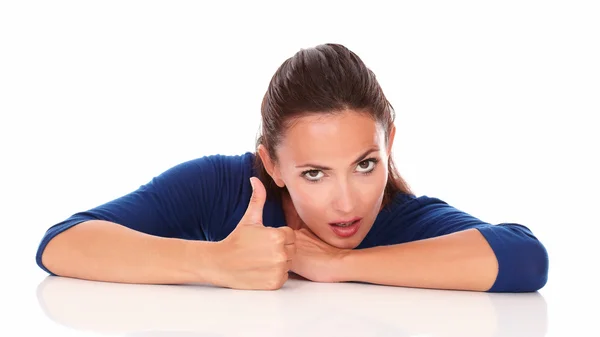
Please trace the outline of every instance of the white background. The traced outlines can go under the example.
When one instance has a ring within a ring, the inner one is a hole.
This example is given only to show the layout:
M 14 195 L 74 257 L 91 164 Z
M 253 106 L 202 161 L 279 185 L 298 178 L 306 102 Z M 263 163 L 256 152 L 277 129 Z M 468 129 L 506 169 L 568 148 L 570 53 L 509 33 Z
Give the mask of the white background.
M 589 271 L 597 268 L 598 201 L 600 84 L 600 12 L 596 1 L 488 1 L 334 2 L 307 1 L 286 3 L 259 1 L 237 2 L 159 1 L 6 1 L 0 3 L 0 182 L 3 280 L 19 285 L 24 293 L 9 311 L 39 315 L 39 329 L 47 325 L 33 299 L 34 287 L 46 276 L 35 264 L 35 250 L 46 229 L 77 211 L 87 209 L 131 191 L 175 164 L 211 153 L 236 154 L 252 151 L 260 120 L 260 103 L 273 72 L 298 50 L 329 42 L 342 43 L 360 56 L 375 73 L 397 114 L 394 153 L 399 169 L 415 192 L 439 198 L 490 223 L 515 222 L 527 225 L 546 246 L 550 256 L 550 282 L 540 291 L 547 299 L 551 323 L 571 312 L 576 301 L 595 295 L 596 280 Z

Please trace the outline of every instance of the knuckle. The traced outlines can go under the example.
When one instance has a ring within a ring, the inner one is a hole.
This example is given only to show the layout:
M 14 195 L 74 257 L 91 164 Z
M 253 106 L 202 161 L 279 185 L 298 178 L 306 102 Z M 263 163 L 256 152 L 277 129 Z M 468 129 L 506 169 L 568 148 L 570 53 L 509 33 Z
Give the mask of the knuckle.
M 274 243 L 279 244 L 283 244 L 285 241 L 285 236 L 283 232 L 276 230 L 272 230 L 270 236 L 271 234 L 271 239 Z
M 282 235 L 286 238 L 290 238 L 292 242 L 295 240 L 295 235 L 294 231 L 290 228 L 288 227 L 284 227 L 282 231 Z
M 266 285 L 266 288 L 270 290 L 275 290 L 280 289 L 285 281 L 282 282 L 282 277 L 278 277 L 280 276 L 278 274 L 277 277 L 274 277 L 269 280 Z
M 288 258 L 287 254 L 284 252 L 277 252 L 274 257 L 274 260 L 277 265 L 278 263 L 278 265 L 286 262 Z
M 294 236 L 295 236 L 295 232 L 292 228 L 288 227 L 285 228 L 288 230 L 289 234 L 290 233 Z
M 268 284 L 266 287 L 267 290 L 277 290 L 281 288 L 282 287 L 278 285 L 280 284 L 274 283 L 270 283 L 272 284 Z

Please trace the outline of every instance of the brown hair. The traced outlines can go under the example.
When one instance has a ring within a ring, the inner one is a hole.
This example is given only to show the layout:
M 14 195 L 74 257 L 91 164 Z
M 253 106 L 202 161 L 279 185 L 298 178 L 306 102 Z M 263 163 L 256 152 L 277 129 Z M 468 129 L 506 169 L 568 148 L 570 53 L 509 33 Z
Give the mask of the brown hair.
M 395 116 L 393 108 L 386 98 L 374 74 L 356 54 L 340 44 L 323 44 L 309 49 L 302 49 L 286 61 L 277 69 L 270 82 L 261 106 L 261 130 L 256 141 L 256 149 L 261 144 L 265 147 L 273 163 L 277 163 L 276 149 L 286 130 L 296 118 L 311 114 L 333 114 L 349 110 L 355 110 L 366 114 L 381 125 L 385 131 L 385 141 L 387 145 Z M 396 168 L 391 154 L 388 163 L 388 180 L 384 191 L 383 206 L 387 205 L 398 192 L 409 194 L 413 193 Z M 267 196 L 280 198 L 286 187 L 278 187 L 265 169 L 261 159 L 256 150 L 254 167 L 267 191 Z

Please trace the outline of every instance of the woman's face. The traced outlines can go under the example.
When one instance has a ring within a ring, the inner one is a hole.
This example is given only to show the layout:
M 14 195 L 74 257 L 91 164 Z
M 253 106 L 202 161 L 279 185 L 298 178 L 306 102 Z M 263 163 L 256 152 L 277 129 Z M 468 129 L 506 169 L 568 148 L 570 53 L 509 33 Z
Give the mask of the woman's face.
M 288 222 L 297 220 L 299 226 L 306 226 L 324 241 L 339 248 L 354 248 L 359 245 L 371 228 L 380 210 L 388 175 L 388 158 L 393 142 L 394 130 L 390 133 L 389 148 L 386 148 L 384 130 L 369 116 L 350 111 L 334 115 L 310 115 L 296 120 L 286 133 L 277 150 L 279 162 L 273 167 L 269 163 L 265 165 L 278 185 L 287 187 L 291 201 L 287 200 L 286 218 Z

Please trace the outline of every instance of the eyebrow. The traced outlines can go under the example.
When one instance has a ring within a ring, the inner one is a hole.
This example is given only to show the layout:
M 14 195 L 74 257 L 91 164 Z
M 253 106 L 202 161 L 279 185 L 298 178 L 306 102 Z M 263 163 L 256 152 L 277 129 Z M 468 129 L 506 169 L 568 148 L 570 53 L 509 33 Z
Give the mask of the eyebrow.
M 366 158 L 370 153 L 374 152 L 379 151 L 379 147 L 375 147 L 368 150 L 358 157 L 352 164 L 357 164 Z M 308 167 L 317 169 L 322 170 L 331 170 L 333 169 L 325 166 L 324 166 L 308 163 L 307 164 L 296 166 L 296 168 L 303 168 Z

